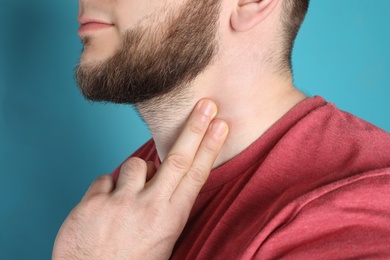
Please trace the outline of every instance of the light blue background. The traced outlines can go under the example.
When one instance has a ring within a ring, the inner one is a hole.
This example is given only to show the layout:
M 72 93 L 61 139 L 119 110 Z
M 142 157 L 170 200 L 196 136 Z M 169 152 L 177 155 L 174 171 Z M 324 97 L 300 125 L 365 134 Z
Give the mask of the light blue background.
M 73 69 L 81 50 L 77 34 L 77 1 L 25 0 L 1 0 L 0 19 L 0 194 L 0 259 L 49 259 L 54 239 L 58 229 L 68 213 L 79 200 L 89 185 L 99 174 L 111 172 L 125 158 L 150 137 L 147 129 L 130 107 L 112 105 L 92 104 L 83 100 L 74 84 Z M 390 0 L 330 0 L 324 1 L 312 0 L 310 11 L 298 39 L 294 54 L 295 81 L 297 86 L 310 95 L 318 94 L 335 103 L 341 108 L 351 112 L 390 132 L 390 15 Z

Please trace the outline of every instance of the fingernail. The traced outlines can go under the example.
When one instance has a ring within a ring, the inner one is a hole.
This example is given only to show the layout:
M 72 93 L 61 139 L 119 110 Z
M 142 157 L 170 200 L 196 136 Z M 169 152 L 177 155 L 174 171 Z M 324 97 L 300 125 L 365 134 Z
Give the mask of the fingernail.
M 227 133 L 228 129 L 227 124 L 225 122 L 221 121 L 216 121 L 212 123 L 211 130 L 212 131 L 214 135 L 219 137 L 223 136 Z
M 212 102 L 206 101 L 202 101 L 200 108 L 200 112 L 205 115 L 209 117 L 213 116 L 214 113 L 215 115 L 216 110 L 215 106 Z

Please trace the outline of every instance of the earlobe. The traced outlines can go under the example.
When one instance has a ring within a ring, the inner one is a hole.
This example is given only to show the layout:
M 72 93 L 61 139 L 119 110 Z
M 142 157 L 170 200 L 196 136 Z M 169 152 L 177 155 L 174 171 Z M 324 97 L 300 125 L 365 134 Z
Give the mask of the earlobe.
M 276 5 L 279 0 L 239 0 L 237 5 L 231 16 L 231 24 L 232 28 L 236 31 L 242 32 L 251 30 L 254 27 L 267 17 L 272 11 Z

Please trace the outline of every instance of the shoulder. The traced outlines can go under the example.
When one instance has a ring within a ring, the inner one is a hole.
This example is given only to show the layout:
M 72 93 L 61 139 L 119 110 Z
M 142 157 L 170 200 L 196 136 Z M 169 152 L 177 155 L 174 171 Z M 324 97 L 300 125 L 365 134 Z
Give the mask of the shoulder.
M 329 184 L 315 190 L 295 200 L 284 208 L 275 218 L 278 224 L 265 242 L 257 250 L 256 256 L 260 258 L 285 259 L 324 259 L 362 258 L 369 257 L 374 259 L 390 257 L 390 167 L 364 173 Z
M 265 163 L 269 161 L 277 172 L 286 172 L 293 177 L 294 184 L 302 186 L 301 180 L 304 179 L 306 186 L 315 189 L 331 183 L 335 183 L 363 173 L 390 168 L 390 134 L 379 128 L 351 114 L 340 110 L 330 102 L 324 105 L 316 108 L 298 121 L 279 139 L 277 143 L 270 152 L 269 158 L 266 158 Z M 275 160 L 278 164 L 275 167 Z M 305 189 L 305 194 L 309 191 Z
M 272 182 L 268 186 L 277 186 L 281 192 L 277 211 L 272 219 L 251 243 L 246 252 L 247 256 L 262 259 L 315 259 L 374 258 L 390 258 L 390 134 L 351 114 L 340 110 L 331 103 L 326 103 L 311 110 L 298 120 L 281 137 L 265 159 L 259 169 L 267 168 Z M 279 181 L 271 177 L 276 175 L 282 175 Z M 264 182 L 264 173 L 260 177 Z

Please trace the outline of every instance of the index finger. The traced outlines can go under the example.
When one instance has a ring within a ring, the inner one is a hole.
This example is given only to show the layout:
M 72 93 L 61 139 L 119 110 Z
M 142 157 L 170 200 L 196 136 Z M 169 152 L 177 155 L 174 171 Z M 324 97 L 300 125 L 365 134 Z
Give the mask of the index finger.
M 183 177 L 191 167 L 197 151 L 211 122 L 217 113 L 217 107 L 213 101 L 206 99 L 202 99 L 195 107 L 181 133 L 163 162 L 156 176 L 156 182 L 161 182 L 157 186 L 165 189 L 166 195 L 170 197 Z
M 182 211 L 183 214 L 187 215 L 192 207 L 201 189 L 207 180 L 217 157 L 226 139 L 228 132 L 228 126 L 226 122 L 216 118 L 211 124 L 198 150 L 191 167 L 181 180 L 170 200 L 172 204 L 179 209 L 188 209 L 188 211 Z

